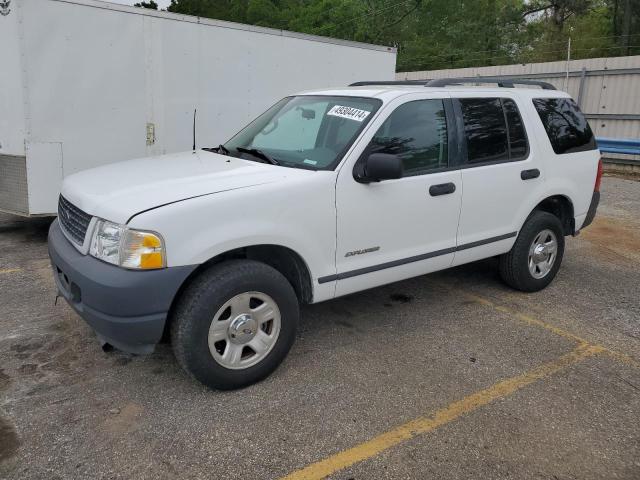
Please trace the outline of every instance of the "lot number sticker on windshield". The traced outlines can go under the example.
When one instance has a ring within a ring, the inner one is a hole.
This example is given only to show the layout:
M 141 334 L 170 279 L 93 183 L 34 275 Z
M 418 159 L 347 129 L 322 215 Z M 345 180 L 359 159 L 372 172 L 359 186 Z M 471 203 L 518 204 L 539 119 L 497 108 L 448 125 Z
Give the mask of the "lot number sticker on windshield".
M 362 122 L 372 112 L 363 110 L 345 106 L 336 105 L 330 109 L 327 113 L 327 115 L 350 119 L 355 121 Z

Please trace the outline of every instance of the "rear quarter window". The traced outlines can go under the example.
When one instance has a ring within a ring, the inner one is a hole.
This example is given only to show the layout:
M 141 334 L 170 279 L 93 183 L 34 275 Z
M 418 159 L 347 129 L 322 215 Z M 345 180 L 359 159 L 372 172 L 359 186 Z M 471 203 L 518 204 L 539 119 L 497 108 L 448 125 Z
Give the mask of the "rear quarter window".
M 562 98 L 533 98 L 533 103 L 539 115 L 555 154 L 565 154 L 593 150 L 597 148 L 595 139 L 589 124 L 577 105 L 572 99 Z

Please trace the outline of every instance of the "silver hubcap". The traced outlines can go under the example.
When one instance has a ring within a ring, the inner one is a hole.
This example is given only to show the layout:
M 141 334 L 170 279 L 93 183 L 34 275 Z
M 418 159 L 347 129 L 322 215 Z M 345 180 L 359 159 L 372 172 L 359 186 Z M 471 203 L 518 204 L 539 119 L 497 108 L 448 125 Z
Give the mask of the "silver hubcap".
M 275 301 L 268 295 L 258 292 L 246 292 L 237 295 L 230 299 L 217 311 L 210 325 L 208 340 L 209 349 L 213 357 L 220 365 L 230 369 L 243 369 L 255 365 L 267 356 L 277 341 L 281 325 L 281 318 L 279 309 Z
M 557 240 L 556 236 L 551 230 L 545 229 L 538 234 L 533 241 L 529 249 L 528 264 L 529 270 L 533 278 L 540 279 L 546 276 L 551 270 L 555 262 L 557 255 Z

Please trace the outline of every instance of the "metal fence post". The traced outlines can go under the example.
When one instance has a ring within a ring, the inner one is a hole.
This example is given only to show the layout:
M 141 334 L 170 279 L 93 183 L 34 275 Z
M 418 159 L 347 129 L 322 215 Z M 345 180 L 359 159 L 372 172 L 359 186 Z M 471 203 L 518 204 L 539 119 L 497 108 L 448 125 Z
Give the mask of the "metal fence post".
M 578 106 L 582 109 L 582 103 L 584 91 L 584 85 L 586 77 L 586 73 L 587 73 L 586 67 L 582 67 L 580 78 L 579 88 L 577 102 Z

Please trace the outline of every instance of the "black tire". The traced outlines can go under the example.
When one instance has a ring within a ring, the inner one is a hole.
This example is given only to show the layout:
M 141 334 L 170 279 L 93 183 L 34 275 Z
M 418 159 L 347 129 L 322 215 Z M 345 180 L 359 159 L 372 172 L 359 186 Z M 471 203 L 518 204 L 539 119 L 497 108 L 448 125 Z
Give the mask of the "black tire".
M 533 292 L 541 290 L 551 283 L 560 268 L 564 251 L 564 234 L 561 222 L 555 215 L 542 211 L 534 211 L 529 217 L 520 231 L 515 243 L 509 252 L 500 256 L 499 261 L 499 271 L 504 282 L 515 289 L 526 292 Z M 528 266 L 529 249 L 536 236 L 545 229 L 551 230 L 555 234 L 557 242 L 557 251 L 555 260 L 549 272 L 543 278 L 535 278 L 531 273 Z
M 241 388 L 262 380 L 273 372 L 285 358 L 294 341 L 299 317 L 299 306 L 297 297 L 291 285 L 282 274 L 273 268 L 260 262 L 249 260 L 231 260 L 215 265 L 201 273 L 186 289 L 178 300 L 171 319 L 171 340 L 175 357 L 183 369 L 194 378 L 210 388 L 224 390 Z M 208 338 L 209 328 L 216 312 L 230 299 L 239 294 L 252 291 L 261 292 L 269 296 L 277 303 L 281 317 L 280 333 L 270 352 L 259 363 L 241 370 L 226 368 L 215 360 L 209 349 Z

